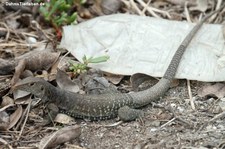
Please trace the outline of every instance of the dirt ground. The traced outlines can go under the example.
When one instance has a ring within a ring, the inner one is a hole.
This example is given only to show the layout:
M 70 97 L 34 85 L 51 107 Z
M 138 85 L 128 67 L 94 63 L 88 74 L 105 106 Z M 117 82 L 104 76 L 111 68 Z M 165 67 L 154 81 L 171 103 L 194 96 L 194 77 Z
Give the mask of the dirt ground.
M 93 122 L 84 123 L 82 129 L 82 134 L 80 139 L 82 146 L 89 148 L 109 148 L 128 149 L 133 148 L 137 149 L 146 148 L 223 148 L 224 144 L 224 120 L 220 118 L 211 122 L 209 121 L 212 119 L 219 113 L 218 108 L 217 100 L 212 98 L 206 99 L 202 99 L 196 96 L 195 95 L 197 89 L 203 83 L 193 82 L 192 85 L 193 89 L 192 91 L 196 106 L 196 110 L 193 110 L 188 99 L 188 95 L 187 86 L 185 81 L 181 81 L 180 85 L 169 90 L 165 96 L 160 101 L 153 104 L 155 106 L 148 106 L 144 108 L 146 115 L 142 120 L 124 123 L 113 127 L 107 127 L 107 125 L 111 125 L 115 123 L 115 120 L 106 121 L 93 123 Z
M 65 55 L 67 52 L 55 48 L 60 41 L 60 31 L 48 24 L 36 16 L 39 16 L 38 9 L 31 8 L 30 6 L 26 7 L 13 8 L 5 7 L 5 3 L 0 4 L 0 100 L 1 105 L 0 110 L 0 148 L 17 148 L 24 149 L 41 148 L 45 148 L 47 143 L 55 144 L 56 146 L 49 148 L 98 149 L 161 149 L 165 148 L 172 149 L 178 148 L 187 149 L 193 149 L 197 148 L 204 149 L 220 149 L 225 148 L 225 118 L 224 82 L 219 84 L 219 88 L 215 89 L 218 83 L 207 83 L 195 81 L 177 80 L 174 84 L 162 98 L 141 109 L 146 113 L 144 117 L 135 121 L 127 122 L 121 122 L 118 118 L 101 121 L 92 121 L 77 119 L 65 124 L 55 122 L 44 126 L 39 125 L 43 120 L 44 110 L 45 105 L 35 106 L 30 106 L 29 101 L 36 98 L 32 96 L 23 96 L 17 99 L 11 89 L 10 81 L 15 73 L 15 68 L 18 63 L 13 63 L 16 58 L 40 46 L 40 43 L 45 46 L 49 42 L 51 51 L 57 52 L 61 52 L 61 56 L 71 58 L 71 55 Z M 112 0 L 104 3 L 104 7 L 100 7 L 99 4 L 103 5 L 101 1 L 88 0 L 84 6 L 76 5 L 75 7 L 79 17 L 77 19 L 78 23 L 102 15 L 108 14 L 106 9 L 108 5 L 114 10 L 110 14 L 118 12 L 136 14 L 141 15 L 139 10 L 145 10 L 145 15 L 156 17 L 155 13 L 162 18 L 168 19 L 165 13 L 154 10 L 156 12 L 147 11 L 147 6 L 143 8 L 143 3 L 137 1 L 123 0 L 120 5 Z M 217 3 L 213 0 L 209 0 L 205 8 L 205 2 L 201 2 L 197 0 L 188 0 L 185 6 L 185 1 L 167 0 L 169 1 L 154 0 L 149 4 L 158 10 L 162 10 L 171 14 L 173 20 L 186 20 L 185 8 L 190 11 L 189 17 L 194 20 L 200 16 L 201 12 L 206 13 Z M 32 70 L 31 75 L 46 78 L 50 82 L 55 85 L 56 74 L 52 73 L 56 69 L 53 64 L 51 71 L 46 71 Z M 131 85 L 129 81 L 130 76 L 126 76 L 115 87 L 126 92 L 130 91 Z M 38 44 L 33 47 L 26 46 L 27 36 L 36 38 Z M 210 86 L 216 90 L 201 96 L 199 91 L 206 86 Z M 63 128 L 67 128 L 69 126 L 76 126 L 80 128 L 63 132 L 59 135 L 54 133 Z M 59 140 L 63 140 L 60 135 L 64 138 L 74 138 L 61 144 Z M 223 22 L 222 12 L 215 22 Z M 24 79 L 30 72 L 25 74 L 21 66 L 21 75 Z M 37 20 L 36 25 L 32 24 L 32 19 Z M 66 72 L 75 79 L 71 72 Z M 151 84 L 155 83 L 155 80 L 150 80 Z M 52 135 L 51 137 L 46 139 L 48 135 Z M 143 1 L 147 4 L 149 1 Z

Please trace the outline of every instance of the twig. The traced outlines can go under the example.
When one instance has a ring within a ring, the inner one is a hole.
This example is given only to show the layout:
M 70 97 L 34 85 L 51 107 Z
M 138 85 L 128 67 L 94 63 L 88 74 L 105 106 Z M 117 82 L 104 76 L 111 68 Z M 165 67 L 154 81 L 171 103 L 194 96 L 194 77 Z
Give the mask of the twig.
M 119 125 L 123 123 L 123 121 L 119 121 L 117 122 L 112 124 L 106 125 L 102 125 L 105 127 L 114 127 Z
M 186 0 L 166 0 L 167 2 L 177 5 L 181 5 L 181 6 L 185 5 Z M 190 3 L 190 2 L 189 1 L 189 3 Z
M 10 107 L 15 106 L 15 104 L 10 104 L 8 105 L 7 105 L 2 108 L 0 108 L 0 112 L 5 111 L 5 109 L 9 108 Z
M 7 146 L 9 149 L 13 149 L 12 146 L 9 145 L 8 142 L 1 138 L 0 137 L 0 142 Z
M 172 106 L 164 106 L 157 104 L 158 105 L 154 105 L 154 107 L 162 108 L 170 112 L 170 114 L 171 112 L 174 118 L 172 118 L 183 123 L 189 126 L 189 127 L 193 127 L 193 125 L 188 122 L 180 117 L 176 115 L 176 114 L 171 107 Z
M 59 65 L 65 57 L 69 54 L 70 54 L 70 51 L 68 51 L 65 55 L 60 58 L 58 65 L 59 66 Z M 65 65 L 67 64 L 65 64 L 60 67 L 63 67 Z M 59 68 L 59 69 L 60 69 L 61 68 Z
M 191 106 L 193 110 L 196 110 L 193 100 L 193 98 L 190 85 L 190 80 L 187 80 L 188 93 Z
M 220 8 L 222 3 L 222 0 L 219 0 L 217 1 L 216 10 Z
M 0 47 L 15 47 L 19 46 L 28 47 L 32 47 L 30 46 L 35 47 L 37 47 L 40 46 L 38 45 L 42 43 L 28 44 L 16 43 L 2 43 L 1 42 Z
M 4 20 L 6 20 L 10 18 L 10 19 L 17 15 L 22 11 L 19 10 L 17 11 L 16 12 L 9 15 L 5 17 L 4 16 Z
M 160 129 L 161 129 L 166 126 L 173 122 L 175 119 L 176 121 L 176 117 L 173 118 L 161 126 L 160 125 Z
M 216 120 L 225 116 L 225 111 L 222 112 L 216 115 L 211 119 L 207 122 L 212 122 Z
M 136 1 L 142 5 L 142 7 L 146 7 L 147 11 L 153 16 L 156 18 L 162 18 L 156 14 L 152 9 L 152 7 L 150 7 L 145 3 L 141 0 L 138 0 Z
M 158 16 L 155 12 L 162 14 L 164 14 L 169 18 L 171 18 L 170 14 L 168 12 L 157 9 L 153 7 L 148 6 L 148 5 L 141 0 L 136 0 L 143 6 L 141 7 L 146 7 L 147 11 L 152 15 L 157 18 L 162 18 Z
M 134 1 L 135 0 L 130 0 L 130 3 L 132 7 L 136 10 L 139 15 L 143 14 L 142 13 L 140 9 L 139 9 Z
M 184 10 L 186 18 L 186 19 L 188 22 L 192 22 L 190 18 L 190 15 L 188 10 L 187 7 L 188 2 L 185 2 Z
M 221 7 L 222 1 L 223 0 L 218 0 L 217 3 L 215 10 L 217 10 Z M 215 14 L 209 18 L 209 22 L 211 22 L 216 18 L 219 13 L 217 13 Z M 220 13 L 221 13 L 221 12 L 220 11 Z
M 189 121 L 188 123 L 188 121 L 183 119 L 180 117 L 176 117 L 176 120 L 181 122 L 185 124 L 186 124 L 186 126 L 190 127 L 188 128 L 193 128 L 195 126 Z
M 145 15 L 145 13 L 147 9 L 147 8 L 149 5 L 151 1 L 152 0 L 148 0 L 148 2 L 146 6 L 144 8 L 141 13 L 143 14 L 141 15 Z
M 29 36 L 37 38 L 39 37 L 35 35 L 30 33 L 23 32 L 15 31 L 11 29 L 7 28 L 7 29 L 0 27 L 0 31 L 8 31 L 15 34 L 20 34 Z
M 32 23 L 33 26 L 34 24 L 34 28 L 38 30 L 36 31 L 40 31 L 49 41 L 53 42 L 53 41 L 45 32 L 41 27 L 38 22 L 33 20 L 31 23 Z
M 26 116 L 23 124 L 21 128 L 21 130 L 17 139 L 18 140 L 19 140 L 23 132 L 25 125 L 27 121 L 30 110 L 31 105 L 31 101 L 30 101 L 27 107 L 25 112 L 26 114 Z
M 7 32 L 6 37 L 6 41 L 8 41 L 10 33 L 10 29 L 9 28 L 5 23 L 1 22 L 0 23 L 1 24 L 5 27 Z
M 211 119 L 207 122 L 202 125 L 198 130 L 197 132 L 199 132 L 200 131 L 210 123 L 215 121 L 220 118 L 225 117 L 225 111 L 222 112 L 216 115 Z

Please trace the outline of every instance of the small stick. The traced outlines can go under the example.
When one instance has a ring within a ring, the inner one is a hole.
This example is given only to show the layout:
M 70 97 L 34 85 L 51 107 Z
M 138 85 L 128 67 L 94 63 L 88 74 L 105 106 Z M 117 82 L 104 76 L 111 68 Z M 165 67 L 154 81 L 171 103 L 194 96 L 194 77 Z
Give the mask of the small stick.
M 23 132 L 25 125 L 27 121 L 30 110 L 31 104 L 31 103 L 30 101 L 26 109 L 26 116 L 23 124 L 21 128 L 21 130 L 17 139 L 18 140 L 19 140 Z
M 185 2 L 184 10 L 186 18 L 188 22 L 192 22 L 190 16 L 189 12 L 187 8 L 187 6 L 188 2 Z
M 196 110 L 193 100 L 193 98 L 190 85 L 190 80 L 187 80 L 188 93 L 191 106 L 193 110 Z

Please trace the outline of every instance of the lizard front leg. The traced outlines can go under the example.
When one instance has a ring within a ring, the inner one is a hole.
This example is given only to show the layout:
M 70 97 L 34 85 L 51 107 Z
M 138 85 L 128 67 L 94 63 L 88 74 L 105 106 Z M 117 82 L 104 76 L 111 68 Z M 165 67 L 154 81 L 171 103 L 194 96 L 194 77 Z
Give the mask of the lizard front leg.
M 47 105 L 46 110 L 47 108 L 47 113 L 44 117 L 44 119 L 42 123 L 42 125 L 47 125 L 54 122 L 55 117 L 56 117 L 59 112 L 59 109 L 55 104 L 51 103 Z
M 140 118 L 144 116 L 144 112 L 141 110 L 131 108 L 128 106 L 123 106 L 125 107 L 121 107 L 118 111 L 118 117 L 123 121 L 132 121 L 136 119 Z

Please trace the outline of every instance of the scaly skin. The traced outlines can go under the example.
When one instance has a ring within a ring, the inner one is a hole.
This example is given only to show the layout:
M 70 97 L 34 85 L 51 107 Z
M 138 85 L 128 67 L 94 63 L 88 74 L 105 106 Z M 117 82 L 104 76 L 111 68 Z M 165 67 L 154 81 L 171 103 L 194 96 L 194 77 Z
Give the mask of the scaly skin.
M 171 61 L 169 66 L 164 75 L 158 83 L 151 88 L 143 91 L 132 93 L 127 94 L 117 93 L 111 93 L 96 95 L 82 95 L 66 91 L 55 87 L 49 83 L 41 79 L 37 78 L 27 78 L 23 80 L 14 86 L 14 88 L 27 91 L 41 98 L 45 103 L 45 101 L 56 104 L 61 111 L 61 112 L 65 113 L 77 118 L 85 118 L 93 120 L 102 120 L 116 117 L 118 115 L 122 121 L 128 121 L 133 120 L 143 115 L 142 111 L 134 108 L 139 108 L 148 104 L 164 95 L 167 90 L 169 89 L 171 82 L 175 75 L 182 56 L 192 39 L 205 21 L 211 16 L 222 9 L 224 5 L 221 8 L 205 17 L 194 27 L 183 41 L 176 52 Z

